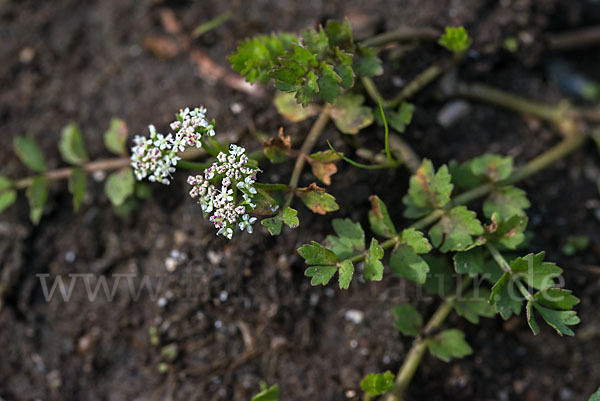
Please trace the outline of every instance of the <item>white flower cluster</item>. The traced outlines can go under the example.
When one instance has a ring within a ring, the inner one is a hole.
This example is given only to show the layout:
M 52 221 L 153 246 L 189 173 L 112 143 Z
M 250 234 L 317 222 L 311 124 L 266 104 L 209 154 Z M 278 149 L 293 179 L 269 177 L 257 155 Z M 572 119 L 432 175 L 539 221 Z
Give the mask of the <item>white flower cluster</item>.
M 147 177 L 150 182 L 159 182 L 166 185 L 170 183 L 171 176 L 180 158 L 176 152 L 183 152 L 187 146 L 200 148 L 202 144 L 202 136 L 215 136 L 214 126 L 205 119 L 206 113 L 206 108 L 196 108 L 192 110 L 187 108 L 178 112 L 176 121 L 171 123 L 171 127 L 175 133 L 165 135 L 158 133 L 153 125 L 149 125 L 150 137 L 136 136 L 134 140 L 135 145 L 131 150 L 131 165 L 134 170 L 137 180 L 142 180 Z
M 254 186 L 258 169 L 249 165 L 249 160 L 243 147 L 232 144 L 228 154 L 221 152 L 217 157 L 217 161 L 205 170 L 203 175 L 189 176 L 188 183 L 193 186 L 189 193 L 192 198 L 197 198 L 205 215 L 210 215 L 209 219 L 218 230 L 217 235 L 223 235 L 230 240 L 237 225 L 241 231 L 247 230 L 249 234 L 253 232 L 252 224 L 256 222 L 257 217 L 251 217 L 248 213 L 257 206 L 251 200 L 257 192 Z M 241 193 L 241 199 L 238 203 L 239 195 Z

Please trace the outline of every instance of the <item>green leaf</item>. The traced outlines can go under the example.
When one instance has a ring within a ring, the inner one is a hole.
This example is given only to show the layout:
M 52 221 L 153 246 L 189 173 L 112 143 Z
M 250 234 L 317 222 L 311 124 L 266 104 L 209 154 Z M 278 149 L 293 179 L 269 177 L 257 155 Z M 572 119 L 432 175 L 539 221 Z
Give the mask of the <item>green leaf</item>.
M 431 251 L 432 247 L 428 240 L 423 233 L 419 231 L 414 228 L 407 228 L 402 231 L 400 238 L 400 243 L 410 246 L 416 253 L 421 254 L 428 253 Z
M 270 139 L 263 143 L 263 151 L 266 157 L 273 163 L 279 163 L 284 162 L 288 160 L 292 153 L 291 145 L 291 141 L 290 137 L 283 134 L 283 130 L 282 126 L 279 130 L 277 137 L 271 137 Z
M 429 351 L 432 355 L 445 362 L 450 362 L 451 359 L 456 358 L 462 358 L 473 353 L 472 349 L 465 340 L 465 336 L 462 331 L 455 329 L 450 329 L 442 332 L 430 339 L 427 343 Z
M 307 70 L 311 67 L 316 67 L 318 64 L 316 57 L 307 49 L 299 45 L 294 44 L 292 47 L 293 56 L 293 60 L 301 66 L 303 70 Z
M 484 272 L 485 258 L 485 254 L 482 248 L 474 248 L 467 251 L 457 252 L 453 258 L 455 270 L 458 274 L 467 274 L 471 277 L 475 277 L 483 272 Z
M 387 207 L 379 197 L 373 194 L 369 199 L 371 203 L 371 209 L 368 214 L 369 221 L 372 231 L 376 234 L 388 238 L 394 237 L 397 233 L 393 223 L 389 215 Z
M 415 337 L 419 335 L 423 324 L 423 318 L 416 308 L 410 304 L 397 305 L 391 310 L 396 319 L 394 323 L 395 327 L 405 336 L 411 336 Z
M 4 176 L 1 176 L 0 174 L 0 191 L 4 191 L 5 190 L 13 187 L 14 183 L 12 180 Z
M 371 125 L 374 120 L 373 114 L 370 108 L 364 105 L 364 97 L 361 95 L 355 95 L 347 93 L 339 97 L 331 109 L 330 113 L 331 117 L 335 124 L 342 133 L 349 134 L 357 134 L 361 129 Z
M 354 273 L 354 267 L 351 261 L 347 259 L 342 262 L 339 271 L 339 285 L 340 289 L 348 289 Z
M 410 103 L 406 102 L 402 102 L 396 113 L 390 113 L 388 121 L 391 127 L 400 133 L 403 133 L 408 125 L 411 123 L 414 111 L 414 105 Z
M 584 250 L 589 247 L 590 243 L 590 238 L 585 235 L 571 235 L 567 237 L 567 243 L 563 246 L 562 250 L 563 254 L 568 255 L 566 256 L 571 256 L 579 252 Z
M 504 273 L 492 288 L 490 296 L 490 304 L 494 306 L 497 313 L 501 315 L 504 320 L 509 319 L 513 314 L 513 313 L 518 315 L 521 313 L 523 300 L 515 284 L 513 279 L 509 273 Z
M 474 174 L 471 168 L 472 160 L 460 164 L 453 159 L 449 164 L 449 169 L 452 179 L 452 181 L 457 187 L 465 190 L 469 190 L 474 188 L 481 184 L 484 181 L 482 179 Z
M 562 269 L 550 262 L 543 262 L 546 253 L 543 251 L 537 254 L 531 253 L 523 257 L 519 257 L 510 262 L 510 267 L 513 274 L 517 274 L 524 279 L 527 284 L 534 288 L 542 290 L 555 286 L 557 277 L 562 273 Z
M 442 296 L 449 296 L 454 289 L 454 272 L 447 258 L 437 255 L 428 254 L 423 256 L 423 258 L 429 267 L 429 272 L 427 273 L 425 283 L 421 284 L 427 293 Z
M 319 187 L 313 182 L 309 187 L 303 188 L 297 188 L 295 194 L 301 199 L 305 206 L 315 213 L 325 215 L 325 213 L 339 210 L 339 206 L 336 202 L 334 197 L 326 192 L 325 189 Z
M 351 67 L 347 65 L 343 64 L 339 64 L 333 69 L 336 73 L 341 79 L 340 86 L 346 89 L 351 88 L 354 84 L 354 80 L 353 71 Z
M 257 81 L 266 84 L 269 80 L 268 74 L 277 62 L 278 58 L 284 55 L 286 51 L 290 50 L 293 43 L 297 43 L 297 39 L 295 35 L 287 33 L 278 33 L 280 34 L 263 35 L 248 39 L 239 44 L 237 50 L 229 58 L 233 69 L 245 77 L 248 82 L 253 83 Z
M 485 226 L 485 236 L 486 240 L 492 243 L 498 244 L 507 249 L 516 249 L 516 247 L 524 242 L 525 238 L 524 232 L 527 226 L 528 220 L 526 216 L 520 215 L 515 215 L 505 221 L 497 212 L 491 215 L 492 224 Z
M 140 199 L 147 199 L 151 196 L 152 192 L 152 186 L 142 182 L 137 181 L 135 185 L 135 195 Z
M 461 26 L 457 27 L 446 27 L 445 32 L 441 37 L 438 42 L 438 44 L 455 53 L 462 53 L 466 51 L 472 45 L 472 41 L 464 27 Z
M 555 310 L 544 307 L 536 302 L 531 302 L 536 311 L 540 314 L 544 321 L 553 328 L 560 335 L 574 336 L 574 333 L 568 326 L 576 325 L 580 323 L 580 319 L 575 311 L 569 310 Z M 536 331 L 537 324 L 533 315 L 533 311 L 531 311 L 528 316 L 528 321 L 531 320 L 533 324 L 530 321 L 530 326 L 535 335 L 539 331 L 539 327 Z
M 298 212 L 294 209 L 290 207 L 287 207 L 283 210 L 282 215 L 283 221 L 287 226 L 291 228 L 295 228 L 299 226 L 299 220 L 297 216 Z
M 515 215 L 524 216 L 526 215 L 525 210 L 530 207 L 530 203 L 527 198 L 525 191 L 522 190 L 513 186 L 503 186 L 505 187 L 496 188 L 485 201 L 483 205 L 483 211 L 485 216 L 489 218 L 495 213 L 497 213 L 505 220 Z
M 347 19 L 341 22 L 330 20 L 326 24 L 325 31 L 331 46 L 338 46 L 343 49 L 352 48 L 353 44 L 353 36 L 351 27 Z
M 309 265 L 324 265 L 335 266 L 339 261 L 339 260 L 335 253 L 328 249 L 323 247 L 318 243 L 312 240 L 311 244 L 306 244 L 302 246 L 298 250 L 298 252 L 303 259 L 305 259 L 305 263 Z
M 450 251 L 462 251 L 468 249 L 474 242 L 472 235 L 483 235 L 483 228 L 476 216 L 475 212 L 469 210 L 464 206 L 456 206 L 444 214 L 438 222 L 429 231 L 429 236 L 434 247 L 440 246 L 440 251 L 444 253 Z
M 275 236 L 276 235 L 280 235 L 282 228 L 282 217 L 279 213 L 275 216 L 270 218 L 266 218 L 261 220 L 261 225 L 262 225 L 267 228 L 267 229 L 270 234 L 271 235 Z
M 385 115 L 390 126 L 395 130 L 400 133 L 404 133 L 407 126 L 411 123 L 414 111 L 414 105 L 410 103 L 406 102 L 402 102 L 397 111 L 386 110 Z M 379 125 L 383 125 L 383 119 L 380 113 L 378 107 L 377 110 L 374 114 L 376 120 Z
M 560 288 L 549 288 L 537 292 L 533 297 L 535 301 L 541 305 L 554 309 L 569 310 L 571 309 L 580 302 L 579 298 L 572 295 L 572 291 Z
M 0 192 L 0 213 L 7 209 L 9 207 L 16 201 L 17 197 L 17 191 L 13 189 L 7 189 L 9 190 L 4 190 Z
M 327 163 L 336 162 L 342 159 L 333 151 L 331 150 L 327 150 L 325 151 L 321 151 L 314 153 L 310 155 L 310 158 L 314 160 L 323 163 Z
M 598 388 L 598 390 L 590 397 L 588 401 L 600 401 L 600 388 Z
M 87 185 L 86 174 L 83 169 L 79 168 L 72 168 L 71 173 L 69 177 L 68 188 L 70 192 L 73 196 L 73 206 L 75 211 L 78 211 L 84 196 L 86 189 Z
M 394 385 L 394 376 L 389 370 L 384 373 L 378 374 L 370 373 L 361 381 L 360 385 L 362 390 L 367 394 L 372 397 L 384 394 L 392 389 Z
M 425 260 L 415 252 L 413 248 L 407 245 L 400 245 L 392 252 L 390 259 L 390 268 L 398 276 L 406 278 L 420 284 L 425 283 L 429 270 L 429 267 Z
M 470 291 L 462 297 L 458 297 L 454 303 L 454 307 L 458 315 L 462 316 L 467 320 L 474 324 L 478 324 L 480 320 L 480 316 L 489 318 L 494 316 L 496 312 L 494 306 L 490 305 L 489 302 L 490 290 L 486 288 L 478 288 L 470 290 Z
M 337 271 L 337 266 L 309 266 L 305 271 L 305 276 L 311 277 L 311 285 L 315 286 L 320 284 L 324 286 L 328 284 L 331 279 Z
M 370 245 L 369 250 L 367 254 L 365 259 L 364 270 L 364 277 L 365 281 L 379 281 L 382 279 L 384 267 L 381 261 L 384 255 L 384 251 L 375 238 L 373 238 Z
M 254 186 L 257 191 L 252 200 L 256 205 L 253 213 L 259 216 L 268 216 L 272 217 L 279 207 L 281 195 L 288 191 L 288 187 L 286 186 L 279 187 L 276 185 L 259 184 L 257 182 Z
M 369 77 L 383 74 L 383 69 L 381 61 L 377 56 L 377 49 L 371 48 L 358 44 L 357 46 L 355 55 L 353 61 L 353 69 L 356 74 L 361 77 Z
M 404 196 L 403 201 L 407 208 L 404 214 L 406 217 L 415 218 L 420 217 L 435 209 L 443 207 L 449 202 L 451 193 L 453 188 L 447 166 L 443 165 L 436 173 L 430 160 L 424 159 L 421 165 L 415 174 L 410 179 L 408 195 Z
M 135 178 L 131 168 L 125 168 L 117 172 L 112 173 L 108 178 L 105 185 L 105 191 L 109 199 L 114 206 L 119 206 L 123 204 L 127 198 L 134 193 L 135 185 Z
M 320 111 L 315 105 L 310 105 L 303 107 L 296 102 L 295 93 L 277 92 L 274 99 L 274 103 L 279 113 L 292 122 L 297 122 L 302 121 L 315 115 Z
M 513 171 L 513 161 L 512 157 L 505 157 L 495 154 L 486 154 L 472 160 L 470 164 L 471 170 L 475 176 L 487 179 L 488 181 L 495 182 L 501 181 L 508 178 Z
M 33 180 L 32 184 L 27 188 L 26 195 L 29 201 L 30 209 L 30 219 L 35 226 L 40 222 L 46 202 L 48 194 L 49 182 L 44 176 L 36 176 Z
M 252 397 L 251 401 L 279 401 L 280 394 L 278 385 L 274 385 L 272 386 L 264 389 L 259 393 Z
M 76 123 L 70 123 L 62 129 L 60 142 L 59 143 L 59 150 L 64 161 L 73 165 L 80 165 L 88 161 L 88 157 L 85 149 L 85 145 L 79 128 Z
M 17 136 L 14 140 L 14 144 L 15 152 L 21 161 L 29 168 L 38 172 L 45 172 L 46 168 L 45 159 L 41 149 L 35 140 L 32 138 L 21 136 Z
M 527 322 L 534 335 L 538 335 L 540 333 L 540 329 L 538 324 L 535 318 L 533 307 L 533 302 L 528 302 L 526 305 L 526 314 Z
M 320 70 L 320 75 L 317 81 L 319 88 L 319 97 L 325 101 L 330 103 L 334 103 L 338 97 L 340 93 L 340 86 L 342 79 L 334 70 L 332 66 L 324 63 Z
M 109 128 L 104 134 L 104 144 L 107 149 L 112 153 L 118 155 L 122 155 L 126 154 L 126 142 L 128 134 L 128 129 L 126 124 L 124 121 L 117 118 L 113 118 L 110 122 Z
M 360 224 L 352 222 L 351 220 L 346 218 L 347 219 L 333 219 L 332 224 L 337 236 L 330 235 L 326 237 L 325 242 L 326 246 L 336 254 L 340 260 L 348 258 L 365 249 L 365 237 L 364 232 Z
M 329 40 L 325 32 L 322 27 L 319 27 L 319 30 L 312 29 L 306 30 L 301 33 L 303 46 L 304 46 L 319 59 L 323 59 L 329 49 Z

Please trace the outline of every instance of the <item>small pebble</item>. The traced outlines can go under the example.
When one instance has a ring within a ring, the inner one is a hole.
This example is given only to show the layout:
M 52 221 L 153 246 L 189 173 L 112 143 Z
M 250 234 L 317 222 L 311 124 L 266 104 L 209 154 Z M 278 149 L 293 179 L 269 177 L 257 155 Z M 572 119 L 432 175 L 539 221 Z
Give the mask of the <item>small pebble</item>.
M 73 263 L 76 259 L 76 254 L 75 252 L 70 250 L 71 251 L 67 251 L 65 255 L 65 261 L 68 263 Z
M 176 270 L 178 263 L 176 259 L 172 257 L 169 257 L 165 259 L 165 266 L 167 271 L 169 272 L 173 272 Z
M 242 104 L 237 102 L 235 102 L 231 104 L 230 108 L 233 114 L 238 114 L 242 112 L 244 108 Z
M 454 100 L 456 101 L 451 101 L 445 104 L 439 112 L 437 116 L 437 121 L 443 128 L 448 128 L 455 124 L 456 122 L 465 117 L 471 112 L 471 106 L 467 102 L 460 100 Z
M 346 311 L 345 315 L 345 319 L 355 324 L 361 324 L 364 318 L 364 313 L 361 311 L 353 309 L 351 309 Z
M 34 49 L 30 47 L 23 47 L 19 53 L 19 61 L 24 64 L 27 64 L 31 62 L 35 56 L 36 53 Z

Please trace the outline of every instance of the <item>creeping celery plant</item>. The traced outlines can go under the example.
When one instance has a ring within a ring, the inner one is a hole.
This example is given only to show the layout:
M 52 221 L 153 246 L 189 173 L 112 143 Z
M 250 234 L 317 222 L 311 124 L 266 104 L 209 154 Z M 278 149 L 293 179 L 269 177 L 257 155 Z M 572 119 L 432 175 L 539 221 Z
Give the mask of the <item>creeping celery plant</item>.
M 402 100 L 425 85 L 441 70 L 436 66 L 407 86 L 412 90 L 397 101 L 383 102 L 370 77 L 384 72 L 376 50 L 355 41 L 348 21 L 330 21 L 322 28 L 305 30 L 298 35 L 286 33 L 258 36 L 241 42 L 230 58 L 233 67 L 251 83 L 274 83 L 279 90 L 273 103 L 285 118 L 295 123 L 319 115 L 300 149 L 293 149 L 291 139 L 282 132 L 265 142 L 261 151 L 249 154 L 240 146 L 219 141 L 214 122 L 206 119 L 206 108 L 182 109 L 170 126 L 172 133 L 161 134 L 150 124 L 148 136 L 136 136 L 129 155 L 126 147 L 127 127 L 121 120 L 113 120 L 103 139 L 108 151 L 120 157 L 90 163 L 79 128 L 73 123 L 64 128 L 58 150 L 69 168 L 50 172 L 40 147 L 29 137 L 17 137 L 14 143 L 17 156 L 36 175 L 16 181 L 0 175 L 0 212 L 16 202 L 18 189 L 26 189 L 32 222 L 37 224 L 43 216 L 50 181 L 68 177 L 75 210 L 81 206 L 86 188 L 86 172 L 115 170 L 106 181 L 105 191 L 119 214 L 127 214 L 151 192 L 142 180 L 170 185 L 177 167 L 196 171 L 188 176 L 189 193 L 221 236 L 231 240 L 236 230 L 252 233 L 258 219 L 271 235 L 279 235 L 285 225 L 292 229 L 300 225 L 299 212 L 291 206 L 296 196 L 312 213 L 325 214 L 339 210 L 336 198 L 314 182 L 302 188 L 298 184 L 307 161 L 316 179 L 329 186 L 341 160 L 363 169 L 391 169 L 407 165 L 413 170 L 400 206 L 406 219 L 418 219 L 402 230 L 393 222 L 385 202 L 376 195 L 370 196 L 369 231 L 350 219 L 333 218 L 333 234 L 297 249 L 307 266 L 305 273 L 312 285 L 328 285 L 335 276 L 342 291 L 365 282 L 382 281 L 388 272 L 423 288 L 426 292 L 445 297 L 436 313 L 427 322 L 413 304 L 397 305 L 390 309 L 395 319 L 394 326 L 405 336 L 416 337 L 398 378 L 390 372 L 367 375 L 360 385 L 367 399 L 388 393 L 388 401 L 400 399 L 425 351 L 444 361 L 465 357 L 473 352 L 461 330 L 441 327 L 451 310 L 473 324 L 497 314 L 504 320 L 524 312 L 533 334 L 539 334 L 541 320 L 561 335 L 574 335 L 571 327 L 580 322 L 573 308 L 579 301 L 570 291 L 556 286 L 563 269 L 545 260 L 545 252 L 525 253 L 528 201 L 526 193 L 513 185 L 569 153 L 560 147 L 515 171 L 513 158 L 490 153 L 462 163 L 451 162 L 436 169 L 430 159 L 419 160 L 401 138 L 390 135 L 388 124 L 400 134 L 408 128 L 416 107 Z M 311 154 L 330 118 L 342 134 L 356 136 L 376 120 L 385 127 L 382 153 L 362 148 L 355 154 L 369 159 L 370 164 L 356 162 L 332 147 Z M 265 158 L 276 164 L 296 159 L 289 183 L 257 183 L 258 161 Z M 453 68 L 473 42 L 463 27 L 447 28 L 438 43 L 454 53 Z M 264 387 L 254 400 L 278 400 L 279 387 Z M 188 148 L 202 148 L 209 155 L 201 163 L 188 160 Z M 467 203 L 485 196 L 481 211 L 470 210 Z M 451 275 L 462 278 L 455 285 Z

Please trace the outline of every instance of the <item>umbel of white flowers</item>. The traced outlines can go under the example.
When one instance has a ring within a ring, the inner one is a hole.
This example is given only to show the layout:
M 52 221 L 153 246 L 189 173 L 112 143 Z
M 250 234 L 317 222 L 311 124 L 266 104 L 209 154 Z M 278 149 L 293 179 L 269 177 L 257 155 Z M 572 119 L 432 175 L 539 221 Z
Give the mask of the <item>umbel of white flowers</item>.
M 165 135 L 158 133 L 153 125 L 149 125 L 150 137 L 135 136 L 134 141 L 135 145 L 131 150 L 131 165 L 138 181 L 147 178 L 152 182 L 158 182 L 168 185 L 177 163 L 180 159 L 176 152 L 182 152 L 188 147 L 202 147 L 202 136 L 215 136 L 214 125 L 206 120 L 206 109 L 202 107 L 191 110 L 187 108 L 176 115 L 176 120 L 170 125 L 174 133 Z
M 222 235 L 231 239 L 237 225 L 241 231 L 247 230 L 249 234 L 253 232 L 252 224 L 256 223 L 257 217 L 251 217 L 248 213 L 257 206 L 251 201 L 257 192 L 254 186 L 259 169 L 250 165 L 244 148 L 236 145 L 232 144 L 228 153 L 219 153 L 215 162 L 205 170 L 203 175 L 189 176 L 187 182 L 193 186 L 189 193 L 191 197 L 197 199 L 204 213 L 218 230 L 216 235 Z

